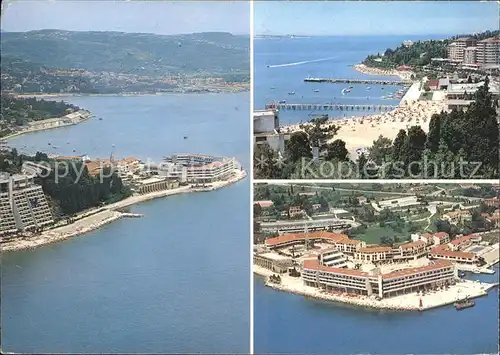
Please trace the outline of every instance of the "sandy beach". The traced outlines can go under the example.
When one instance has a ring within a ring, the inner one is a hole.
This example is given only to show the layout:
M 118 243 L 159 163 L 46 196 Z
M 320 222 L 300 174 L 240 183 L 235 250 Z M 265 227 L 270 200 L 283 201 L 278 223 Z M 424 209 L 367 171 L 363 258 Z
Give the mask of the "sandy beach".
M 337 302 L 362 307 L 391 310 L 404 311 L 420 311 L 419 304 L 421 297 L 422 301 L 422 311 L 453 304 L 458 298 L 462 299 L 467 296 L 471 299 L 486 296 L 491 288 L 496 286 L 493 284 L 483 283 L 475 281 L 463 280 L 459 280 L 455 285 L 451 286 L 446 290 L 435 291 L 422 296 L 413 293 L 400 296 L 383 299 L 379 301 L 366 296 L 356 296 L 338 292 L 338 293 L 322 291 L 316 288 L 303 285 L 302 278 L 294 278 L 287 275 L 280 275 L 281 279 L 281 284 L 274 284 L 266 281 L 266 285 L 274 289 L 321 300 Z M 256 265 L 253 266 L 254 273 L 263 276 L 270 276 L 272 272 Z
M 352 67 L 359 72 L 369 75 L 386 76 L 397 76 L 403 80 L 411 80 L 411 75 L 414 74 L 413 72 L 408 70 L 404 71 L 393 69 L 381 69 L 377 68 L 369 67 L 364 64 L 356 64 Z
M 93 231 L 107 224 L 129 215 L 118 210 L 135 204 L 163 197 L 184 193 L 215 190 L 232 184 L 245 178 L 248 174 L 243 170 L 236 169 L 234 177 L 230 180 L 213 183 L 211 187 L 207 189 L 194 189 L 189 186 L 185 186 L 174 189 L 161 191 L 140 195 L 134 195 L 123 200 L 106 206 L 101 208 L 83 212 L 77 216 L 78 220 L 69 225 L 59 226 L 45 231 L 38 235 L 23 239 L 17 238 L 11 241 L 6 242 L 1 245 L 1 252 L 14 251 L 34 248 L 57 242 Z
M 341 139 L 346 142 L 346 147 L 352 155 L 356 155 L 357 148 L 367 148 L 372 146 L 374 140 L 378 139 L 381 135 L 393 140 L 401 129 L 407 129 L 418 124 L 427 133 L 430 119 L 433 114 L 441 112 L 445 108 L 444 101 L 403 101 L 397 108 L 392 111 L 372 115 L 347 117 L 340 119 L 330 120 L 325 126 L 337 125 L 341 128 L 331 140 Z M 300 124 L 293 124 L 280 127 L 281 131 L 285 133 L 290 133 L 301 131 Z

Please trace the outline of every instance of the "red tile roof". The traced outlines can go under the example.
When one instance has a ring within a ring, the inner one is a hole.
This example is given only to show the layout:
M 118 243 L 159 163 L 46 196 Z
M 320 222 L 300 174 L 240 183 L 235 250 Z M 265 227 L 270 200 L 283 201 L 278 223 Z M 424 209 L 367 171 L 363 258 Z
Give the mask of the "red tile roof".
M 267 245 L 274 246 L 292 241 L 296 241 L 310 239 L 324 239 L 331 240 L 335 242 L 345 242 L 349 240 L 349 236 L 342 234 L 332 233 L 324 231 L 318 231 L 306 234 L 302 233 L 298 234 L 289 234 L 273 238 L 269 238 L 265 241 Z
M 412 242 L 400 245 L 399 247 L 402 249 L 407 249 L 414 248 L 423 247 L 425 246 L 425 242 L 421 241 L 414 241 L 416 242 Z
M 436 233 L 433 235 L 439 239 L 442 239 L 448 237 L 449 237 L 448 233 L 444 232 L 439 232 L 437 233 Z
M 358 270 L 331 267 L 322 265 L 320 265 L 318 259 L 313 259 L 309 260 L 305 260 L 303 268 L 305 269 L 321 271 L 326 271 L 332 273 L 343 275 L 355 276 L 362 277 L 367 277 L 371 276 L 368 273 Z
M 382 274 L 382 279 L 389 279 L 412 275 L 439 269 L 452 266 L 453 265 L 450 261 L 442 260 L 435 260 L 426 266 L 414 268 L 408 268 L 395 271 L 386 274 Z
M 474 253 L 455 251 L 445 250 L 442 248 L 435 248 L 431 249 L 431 254 L 436 255 L 460 258 L 473 259 L 474 259 L 475 255 Z
M 372 247 L 360 248 L 359 251 L 361 253 L 376 253 L 391 252 L 393 248 L 389 247 L 377 246 L 379 247 Z

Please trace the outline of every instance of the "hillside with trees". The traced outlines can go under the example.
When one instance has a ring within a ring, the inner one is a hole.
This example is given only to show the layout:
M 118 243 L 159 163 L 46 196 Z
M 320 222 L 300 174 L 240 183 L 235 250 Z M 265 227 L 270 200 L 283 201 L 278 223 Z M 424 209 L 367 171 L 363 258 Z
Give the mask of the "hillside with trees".
M 22 126 L 32 121 L 44 120 L 49 118 L 60 117 L 74 111 L 78 111 L 80 107 L 61 101 L 51 101 L 33 98 L 17 98 L 11 95 L 3 94 L 1 96 L 0 127 L 0 138 L 9 134 L 12 133 L 13 128 Z
M 59 30 L 41 30 L 26 32 L 2 32 L 2 56 L 14 57 L 44 66 L 63 69 L 81 69 L 96 72 L 108 72 L 154 76 L 175 75 L 228 74 L 249 74 L 249 36 L 235 35 L 229 33 L 213 32 L 176 35 L 161 35 L 142 33 L 67 31 Z
M 431 58 L 447 58 L 446 47 L 454 40 L 461 37 L 471 37 L 480 40 L 500 35 L 500 31 L 488 31 L 490 30 L 476 34 L 467 34 L 454 36 L 450 38 L 441 40 L 428 40 L 415 42 L 410 46 L 401 45 L 394 49 L 387 48 L 383 54 L 379 53 L 376 55 L 370 55 L 362 62 L 367 66 L 384 69 L 391 69 L 403 65 L 420 67 L 431 63 Z

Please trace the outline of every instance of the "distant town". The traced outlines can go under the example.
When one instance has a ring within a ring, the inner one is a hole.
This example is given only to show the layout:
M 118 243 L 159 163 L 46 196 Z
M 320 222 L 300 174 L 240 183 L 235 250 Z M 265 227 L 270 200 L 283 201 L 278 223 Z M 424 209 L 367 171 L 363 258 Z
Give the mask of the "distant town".
M 494 273 L 490 266 L 497 263 L 499 255 L 500 200 L 497 196 L 500 185 L 439 185 L 427 184 L 393 185 L 367 184 L 359 185 L 339 184 L 333 185 L 284 183 L 280 184 L 256 184 L 254 191 L 254 272 L 266 277 L 266 285 L 281 290 L 311 297 L 369 307 L 417 311 L 453 304 L 458 308 L 473 304 L 472 298 L 486 295 L 489 289 L 498 285 L 463 280 L 464 272 L 483 273 Z

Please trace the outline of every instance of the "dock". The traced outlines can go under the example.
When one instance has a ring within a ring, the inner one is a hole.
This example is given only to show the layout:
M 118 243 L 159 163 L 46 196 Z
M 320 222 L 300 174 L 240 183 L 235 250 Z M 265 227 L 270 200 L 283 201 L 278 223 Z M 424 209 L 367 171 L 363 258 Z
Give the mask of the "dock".
M 342 111 L 389 111 L 393 110 L 399 106 L 395 105 L 366 105 L 368 104 L 360 105 L 338 104 L 318 104 L 300 103 L 296 104 L 286 103 L 273 103 L 265 105 L 266 109 L 290 110 L 294 110 L 321 111 L 334 111 L 332 110 Z
M 304 82 L 319 83 L 332 83 L 355 84 L 378 85 L 399 85 L 403 86 L 404 85 L 408 86 L 412 84 L 412 82 L 407 80 L 401 81 L 392 80 L 362 79 L 356 79 L 334 78 L 317 78 L 309 77 L 304 79 Z

